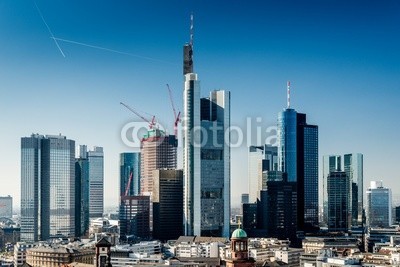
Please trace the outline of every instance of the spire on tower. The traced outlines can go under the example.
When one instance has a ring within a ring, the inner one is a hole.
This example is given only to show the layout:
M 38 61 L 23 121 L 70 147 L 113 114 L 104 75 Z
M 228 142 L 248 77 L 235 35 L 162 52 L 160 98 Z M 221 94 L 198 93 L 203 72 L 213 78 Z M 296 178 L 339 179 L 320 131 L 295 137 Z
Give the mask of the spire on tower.
M 193 17 L 193 13 L 191 13 L 190 20 L 191 20 L 190 23 L 190 44 L 193 48 L 193 44 L 194 30 Z
M 287 107 L 289 110 L 290 106 L 290 81 L 287 81 Z

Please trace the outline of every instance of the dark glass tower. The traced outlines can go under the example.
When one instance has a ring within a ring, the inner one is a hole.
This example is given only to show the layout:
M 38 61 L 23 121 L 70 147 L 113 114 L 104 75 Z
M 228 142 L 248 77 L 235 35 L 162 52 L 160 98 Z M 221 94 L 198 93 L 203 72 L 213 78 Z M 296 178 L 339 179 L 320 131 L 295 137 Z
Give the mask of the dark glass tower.
M 350 227 L 351 218 L 350 207 L 350 187 L 349 178 L 345 172 L 335 171 L 329 173 L 327 180 L 328 204 L 328 231 L 342 231 L 347 232 Z
M 152 197 L 153 207 L 153 238 L 164 242 L 168 240 L 176 239 L 180 236 L 184 234 L 183 227 L 183 170 L 167 169 L 153 171 L 153 193 Z
M 139 152 L 127 152 L 120 154 L 120 196 L 124 196 L 126 191 L 126 187 L 127 187 L 129 183 L 129 188 L 126 196 L 132 196 L 139 195 L 140 191 L 140 164 L 141 156 Z M 130 183 L 129 179 L 132 172 L 132 179 Z
M 278 158 L 279 170 L 287 173 L 288 182 L 297 182 L 297 202 L 298 230 L 311 231 L 315 229 L 318 225 L 318 126 L 306 124 L 306 114 L 298 113 L 293 109 L 288 108 L 279 113 L 278 120 Z

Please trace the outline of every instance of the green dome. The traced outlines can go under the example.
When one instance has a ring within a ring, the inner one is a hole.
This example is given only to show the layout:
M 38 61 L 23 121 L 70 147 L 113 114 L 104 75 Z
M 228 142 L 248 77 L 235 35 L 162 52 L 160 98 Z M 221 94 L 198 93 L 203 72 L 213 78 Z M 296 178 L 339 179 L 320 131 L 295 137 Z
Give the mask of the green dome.
M 235 230 L 232 234 L 231 238 L 247 238 L 247 234 L 243 229 L 239 228 Z

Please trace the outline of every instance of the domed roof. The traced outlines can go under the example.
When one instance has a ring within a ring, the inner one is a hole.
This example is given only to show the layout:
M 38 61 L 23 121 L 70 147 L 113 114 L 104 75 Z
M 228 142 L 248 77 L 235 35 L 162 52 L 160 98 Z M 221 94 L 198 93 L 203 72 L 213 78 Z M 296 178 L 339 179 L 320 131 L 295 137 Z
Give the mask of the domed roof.
M 240 238 L 247 238 L 247 234 L 243 229 L 239 228 L 235 230 L 232 234 L 231 238 L 239 239 Z

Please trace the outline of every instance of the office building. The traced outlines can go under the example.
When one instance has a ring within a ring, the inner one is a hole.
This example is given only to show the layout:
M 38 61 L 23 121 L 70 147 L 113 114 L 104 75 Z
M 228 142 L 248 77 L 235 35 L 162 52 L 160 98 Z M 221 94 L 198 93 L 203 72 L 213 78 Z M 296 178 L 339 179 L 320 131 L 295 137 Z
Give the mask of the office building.
M 76 158 L 75 163 L 75 219 L 75 232 L 76 236 L 83 236 L 87 234 L 89 227 L 89 165 L 87 155 L 87 146 L 82 144 L 79 148 L 79 158 Z
M 102 147 L 94 147 L 93 151 L 89 150 L 87 154 L 89 169 L 89 217 L 92 218 L 102 217 L 104 212 L 104 156 Z
M 13 209 L 12 206 L 12 198 L 10 195 L 2 197 L 0 195 L 0 217 L 12 218 Z
M 297 213 L 298 217 L 298 229 L 308 231 L 314 230 L 318 225 L 318 126 L 306 124 L 306 114 L 298 113 L 293 109 L 291 109 L 288 102 L 288 107 L 278 114 L 278 128 L 277 132 L 278 138 L 278 167 L 281 172 L 287 172 L 288 182 L 297 182 L 298 191 L 298 197 L 297 201 L 298 205 Z
M 21 241 L 29 241 L 46 240 L 53 237 L 64 236 L 70 237 L 75 235 L 75 142 L 60 135 L 49 135 L 45 136 L 32 133 L 31 137 L 23 137 L 21 140 Z
M 153 171 L 157 169 L 175 169 L 177 164 L 177 141 L 174 135 L 168 135 L 163 131 L 159 129 L 150 129 L 147 133 L 143 138 L 141 142 L 140 176 L 140 180 L 141 182 L 140 186 L 141 194 L 148 195 L 152 196 L 153 188 Z
M 134 196 L 140 194 L 140 171 L 141 157 L 139 152 L 126 152 L 120 154 L 120 196 Z M 126 187 L 129 185 L 129 188 Z
M 322 202 L 323 212 L 322 223 L 326 225 L 327 225 L 328 211 L 328 201 L 327 180 L 328 176 L 331 172 L 342 171 L 341 162 L 342 157 L 338 155 L 326 155 L 328 156 L 323 156 L 323 165 L 321 187 L 322 187 L 319 193 L 320 201 Z
M 230 92 L 221 90 L 211 92 L 208 98 L 200 98 L 200 83 L 197 74 L 193 73 L 192 44 L 184 45 L 184 116 L 182 120 L 183 134 L 183 154 L 184 176 L 184 211 L 185 235 L 220 236 L 229 237 L 230 211 L 230 134 L 227 130 L 230 126 Z
M 122 196 L 121 199 L 119 214 L 120 234 L 121 240 L 128 242 L 131 241 L 145 240 L 149 239 L 151 235 L 150 230 L 150 196 Z
M 153 238 L 165 242 L 168 240 L 176 239 L 184 233 L 183 228 L 183 170 L 167 169 L 153 171 L 153 193 L 152 197 L 153 207 Z
M 263 146 L 250 146 L 248 152 L 248 170 L 249 192 L 249 201 L 252 203 L 256 202 L 260 197 L 259 193 L 262 188 L 262 171 L 270 171 L 277 170 L 277 147 L 266 145 Z
M 258 203 L 258 214 L 257 218 L 258 222 L 258 229 L 266 229 L 266 237 L 274 237 L 280 239 L 291 239 L 292 244 L 296 244 L 297 218 L 297 186 L 296 182 L 288 182 L 286 174 L 279 171 L 267 171 L 265 174 L 266 180 L 263 188 L 260 194 L 260 200 Z
M 382 227 L 382 228 L 391 226 L 392 222 L 392 198 L 391 189 L 383 187 L 382 181 L 371 181 L 370 186 L 366 192 L 366 201 L 367 199 L 366 212 L 367 226 L 370 227 Z
M 362 226 L 363 208 L 363 191 L 364 193 L 363 184 L 363 155 L 359 153 L 355 153 L 353 154 L 345 154 L 343 158 L 344 158 L 344 170 L 347 174 L 350 180 L 351 186 L 351 195 L 350 193 L 351 201 L 352 224 L 352 226 Z
M 333 171 L 329 173 L 327 180 L 328 204 L 328 216 L 327 220 L 328 224 L 328 230 L 334 232 L 342 231 L 346 232 L 350 229 L 351 225 L 351 209 L 350 211 L 351 204 L 350 199 L 351 201 L 350 193 L 351 195 L 349 178 L 346 172 L 337 171 Z

